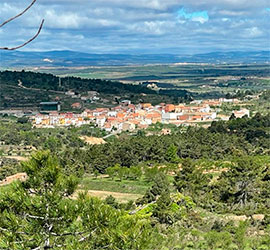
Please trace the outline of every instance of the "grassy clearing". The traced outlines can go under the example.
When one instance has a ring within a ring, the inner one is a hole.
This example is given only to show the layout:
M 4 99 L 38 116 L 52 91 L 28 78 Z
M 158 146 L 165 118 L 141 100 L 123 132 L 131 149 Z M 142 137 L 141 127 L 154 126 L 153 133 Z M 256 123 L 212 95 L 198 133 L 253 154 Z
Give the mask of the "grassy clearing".
M 123 193 L 117 192 L 104 191 L 94 190 L 88 190 L 87 193 L 88 195 L 102 199 L 102 200 L 106 199 L 106 197 L 110 196 L 110 195 L 114 197 L 118 202 L 125 203 L 132 200 L 133 201 L 137 200 L 137 199 L 142 197 L 142 195 L 138 194 Z M 86 190 L 78 190 L 71 196 L 76 199 L 76 196 L 77 198 L 79 192 L 83 192 Z
M 146 191 L 151 185 L 151 184 L 146 182 L 142 180 L 135 181 L 127 180 L 120 181 L 116 180 L 112 180 L 109 178 L 101 178 L 95 179 L 92 177 L 85 177 L 80 184 L 80 189 L 85 190 L 96 190 L 112 192 L 118 192 L 132 194 L 138 194 L 143 195 Z
M 12 187 L 11 184 L 7 184 L 9 185 L 0 185 L 0 193 L 2 193 L 10 191 Z

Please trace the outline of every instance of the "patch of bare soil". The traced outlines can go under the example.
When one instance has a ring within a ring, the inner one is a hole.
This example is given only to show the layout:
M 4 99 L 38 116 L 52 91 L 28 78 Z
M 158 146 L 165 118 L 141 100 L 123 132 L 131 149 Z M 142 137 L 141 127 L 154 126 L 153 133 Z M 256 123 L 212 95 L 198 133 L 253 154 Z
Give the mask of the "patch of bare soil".
M 99 199 L 104 199 L 108 196 L 112 195 L 117 201 L 122 202 L 127 202 L 131 200 L 135 200 L 142 197 L 142 195 L 137 194 L 121 193 L 117 192 L 103 191 L 93 190 L 89 190 L 88 189 L 87 194 L 91 196 L 101 198 Z M 73 195 L 72 197 L 75 198 L 77 197 L 79 192 L 85 192 L 82 190 L 77 190 Z
M 103 138 L 91 137 L 86 136 L 83 136 L 79 138 L 84 141 L 88 144 L 90 145 L 94 145 L 105 144 L 106 142 Z
M 20 161 L 27 161 L 27 158 L 22 156 L 4 156 L 5 158 L 10 159 L 14 159 Z

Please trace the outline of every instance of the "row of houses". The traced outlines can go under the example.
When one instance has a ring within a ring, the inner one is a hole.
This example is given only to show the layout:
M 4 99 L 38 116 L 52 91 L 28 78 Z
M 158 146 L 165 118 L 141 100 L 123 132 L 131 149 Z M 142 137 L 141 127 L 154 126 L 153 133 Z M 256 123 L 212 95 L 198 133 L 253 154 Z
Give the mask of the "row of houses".
M 111 108 L 97 108 L 93 110 L 87 109 L 80 114 L 76 114 L 69 112 L 66 113 L 52 112 L 48 114 L 38 114 L 33 117 L 33 125 L 37 127 L 45 127 L 68 126 L 72 125 L 75 126 L 80 126 L 91 123 L 109 132 L 116 131 L 116 132 L 127 131 L 132 131 L 136 129 L 143 129 L 158 122 L 168 124 L 174 124 L 178 126 L 183 125 L 190 125 L 196 123 L 210 122 L 219 119 L 227 120 L 230 117 L 218 117 L 216 111 L 210 106 L 208 102 L 214 103 L 211 101 L 192 102 L 190 105 L 182 104 L 177 105 L 161 103 L 158 105 L 154 106 L 149 103 L 143 103 L 136 105 L 132 104 L 129 100 L 121 101 L 121 105 Z M 241 111 L 235 114 L 238 118 L 242 115 Z

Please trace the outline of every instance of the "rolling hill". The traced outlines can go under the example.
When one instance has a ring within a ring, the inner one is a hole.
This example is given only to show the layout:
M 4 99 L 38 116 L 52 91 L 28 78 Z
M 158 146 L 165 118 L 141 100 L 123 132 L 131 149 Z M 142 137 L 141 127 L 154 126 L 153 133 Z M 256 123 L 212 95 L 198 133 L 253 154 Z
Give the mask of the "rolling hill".
M 129 54 L 93 54 L 71 51 L 59 51 L 37 52 L 7 51 L 2 51 L 0 54 L 0 67 L 4 68 L 9 67 L 61 67 L 59 66 L 68 67 L 93 66 L 112 66 L 148 64 L 185 63 L 183 62 L 192 63 L 270 63 L 270 51 L 242 52 L 237 51 L 233 52 L 213 52 L 204 54 L 188 55 L 160 54 L 143 54 L 139 55 Z

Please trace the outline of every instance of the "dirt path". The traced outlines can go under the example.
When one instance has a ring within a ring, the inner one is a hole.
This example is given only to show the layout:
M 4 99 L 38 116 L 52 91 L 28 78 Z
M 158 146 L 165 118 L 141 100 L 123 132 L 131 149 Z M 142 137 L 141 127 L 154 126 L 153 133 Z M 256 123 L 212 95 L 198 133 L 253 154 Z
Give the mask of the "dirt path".
M 135 200 L 141 197 L 142 197 L 142 195 L 136 194 L 123 193 L 115 192 L 106 191 L 92 190 L 88 190 L 87 192 L 90 196 L 97 197 L 101 199 L 105 199 L 107 196 L 112 195 L 117 201 L 122 202 L 127 202 L 131 200 Z M 84 192 L 84 190 L 78 190 L 74 193 L 73 197 L 75 198 L 77 197 L 79 192 Z
M 60 94 L 65 94 L 65 92 L 63 91 L 59 91 L 51 90 L 36 88 L 32 88 L 23 86 L 22 82 L 20 81 L 22 80 L 18 80 L 18 84 L 17 86 L 22 89 L 31 90 L 37 91 L 50 92 Z
M 4 158 L 10 159 L 14 159 L 20 161 L 27 161 L 28 158 L 21 156 L 4 156 Z

